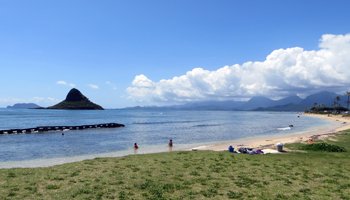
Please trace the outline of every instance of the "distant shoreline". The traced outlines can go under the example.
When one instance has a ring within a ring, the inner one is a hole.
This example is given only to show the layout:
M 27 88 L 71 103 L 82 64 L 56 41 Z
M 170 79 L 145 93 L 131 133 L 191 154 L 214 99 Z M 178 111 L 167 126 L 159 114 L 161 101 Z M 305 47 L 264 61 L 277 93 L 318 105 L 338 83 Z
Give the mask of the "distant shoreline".
M 294 143 L 307 142 L 310 138 L 317 139 L 324 139 L 331 136 L 335 135 L 340 132 L 345 130 L 350 129 L 350 117 L 344 117 L 336 115 L 332 115 L 328 116 L 327 115 L 311 114 L 306 114 L 306 113 L 300 116 L 302 117 L 304 116 L 311 117 L 315 117 L 320 119 L 334 121 L 339 123 L 334 126 L 320 127 L 313 128 L 313 129 L 281 136 L 282 135 L 274 136 L 261 136 L 248 138 L 244 138 L 236 140 L 232 140 L 214 144 L 205 146 L 199 146 L 192 149 L 195 150 L 202 150 L 223 151 L 227 150 L 228 146 L 232 145 L 235 147 L 242 147 L 240 146 L 263 149 L 266 148 L 270 148 L 275 149 L 275 144 L 280 143 L 286 144 L 290 143 Z

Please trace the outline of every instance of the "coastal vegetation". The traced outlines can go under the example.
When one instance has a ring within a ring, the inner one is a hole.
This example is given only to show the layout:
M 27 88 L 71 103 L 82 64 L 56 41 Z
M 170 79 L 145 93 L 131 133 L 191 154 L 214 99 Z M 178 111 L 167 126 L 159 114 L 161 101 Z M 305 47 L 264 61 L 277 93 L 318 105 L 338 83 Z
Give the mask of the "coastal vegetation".
M 318 143 L 306 144 L 295 144 L 298 145 L 297 148 L 298 149 L 300 150 L 315 151 L 334 152 L 346 152 L 346 150 L 345 148 L 334 144 L 330 144 L 325 142 L 316 142 Z
M 330 107 L 320 104 L 322 105 L 316 105 L 311 108 L 305 112 L 307 113 L 324 114 L 339 114 L 343 113 L 344 115 L 348 110 L 349 109 L 342 107 Z
M 313 106 L 308 110 L 306 111 L 307 113 L 326 114 L 331 114 L 329 113 L 335 114 L 339 114 L 348 115 L 350 99 L 350 92 L 347 92 L 344 97 L 346 96 L 347 98 L 346 102 L 345 100 L 346 106 L 347 107 L 342 106 L 345 105 L 341 103 L 342 97 L 338 95 L 334 97 L 332 105 L 327 105 L 322 103 L 314 102 Z
M 162 153 L 142 155 L 134 155 L 118 158 L 100 158 L 45 168 L 23 169 L 0 169 L 0 199 L 304 199 L 350 199 L 350 185 L 349 181 L 350 175 L 350 130 L 323 142 L 333 147 L 343 148 L 347 152 L 334 152 L 307 150 L 300 151 L 301 144 L 286 145 L 290 149 L 300 150 L 298 151 L 280 154 L 256 155 L 249 155 L 233 154 L 226 152 L 198 151 Z

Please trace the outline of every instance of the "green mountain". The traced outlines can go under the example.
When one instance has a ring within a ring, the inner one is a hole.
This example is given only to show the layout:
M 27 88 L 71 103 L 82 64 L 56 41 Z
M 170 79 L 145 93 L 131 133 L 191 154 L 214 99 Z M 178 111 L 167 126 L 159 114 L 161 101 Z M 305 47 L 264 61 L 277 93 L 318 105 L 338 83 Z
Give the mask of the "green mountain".
M 143 110 L 152 109 L 150 110 L 159 109 L 165 109 L 188 110 L 225 110 L 248 111 L 304 111 L 313 107 L 315 103 L 329 107 L 333 107 L 335 99 L 338 95 L 340 98 L 339 105 L 347 108 L 347 101 L 348 97 L 344 95 L 340 95 L 332 92 L 323 91 L 310 95 L 303 99 L 295 95 L 291 96 L 278 100 L 273 100 L 267 97 L 260 96 L 256 96 L 247 101 L 207 101 L 187 103 L 186 104 L 169 106 L 163 107 L 157 107 L 153 106 L 149 107 L 141 107 L 125 108 L 128 109 L 139 109 Z
M 274 106 L 266 107 L 260 107 L 253 110 L 260 111 L 304 111 L 314 106 L 314 104 L 321 105 L 323 105 L 327 107 L 332 107 L 334 106 L 334 102 L 337 96 L 341 97 L 339 102 L 340 106 L 346 107 L 347 103 L 347 97 L 344 95 L 339 95 L 335 93 L 326 91 L 322 91 L 311 95 L 302 100 L 298 103 L 290 103 L 283 105 Z
M 53 109 L 72 110 L 103 110 L 103 108 L 99 105 L 96 104 L 92 102 L 78 90 L 74 88 L 70 90 L 65 100 L 53 106 L 46 108 L 49 109 Z

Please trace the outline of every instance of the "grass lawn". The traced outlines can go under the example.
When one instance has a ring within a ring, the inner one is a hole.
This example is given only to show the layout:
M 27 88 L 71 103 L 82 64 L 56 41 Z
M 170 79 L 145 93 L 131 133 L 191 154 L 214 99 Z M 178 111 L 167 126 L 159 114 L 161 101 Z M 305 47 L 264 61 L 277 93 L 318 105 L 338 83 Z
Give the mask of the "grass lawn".
M 145 155 L 134 155 L 121 158 L 100 158 L 46 168 L 24 169 L 0 169 L 0 199 L 155 199 L 159 200 L 164 199 L 318 199 L 350 199 L 350 130 L 337 137 L 338 141 L 326 141 L 346 148 L 347 152 L 343 153 L 314 152 L 302 153 L 290 153 L 274 155 L 233 155 L 227 152 L 211 152 L 207 151 L 162 153 Z M 299 145 L 290 145 L 290 148 L 297 148 Z

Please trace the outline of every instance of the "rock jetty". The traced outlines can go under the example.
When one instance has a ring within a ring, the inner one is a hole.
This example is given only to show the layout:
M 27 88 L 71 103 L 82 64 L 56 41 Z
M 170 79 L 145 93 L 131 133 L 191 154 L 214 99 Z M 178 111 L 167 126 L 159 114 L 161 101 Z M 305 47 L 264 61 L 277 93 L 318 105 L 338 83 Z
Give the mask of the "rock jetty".
M 86 125 L 74 126 L 41 126 L 33 128 L 17 129 L 0 130 L 0 135 L 3 134 L 23 134 L 40 133 L 54 131 L 59 131 L 78 130 L 90 129 L 101 128 L 114 128 L 125 127 L 125 125 L 116 123 L 107 123 L 103 124 Z

